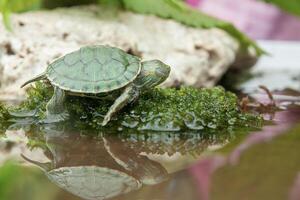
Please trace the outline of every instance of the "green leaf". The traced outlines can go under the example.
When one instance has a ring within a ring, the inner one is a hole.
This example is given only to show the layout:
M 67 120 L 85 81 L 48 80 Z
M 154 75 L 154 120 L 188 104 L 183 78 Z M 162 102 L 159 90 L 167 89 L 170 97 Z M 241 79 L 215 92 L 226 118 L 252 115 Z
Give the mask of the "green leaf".
M 241 50 L 247 51 L 249 47 L 253 47 L 256 51 L 258 56 L 259 55 L 265 54 L 264 50 L 263 50 L 253 41 L 234 27 L 231 23 L 220 20 L 202 13 L 188 6 L 180 0 L 145 0 L 141 1 L 133 0 L 123 0 L 125 8 L 131 10 L 135 12 L 146 14 L 153 14 L 164 18 L 168 18 L 173 19 L 186 25 L 199 28 L 212 28 L 216 27 L 224 30 L 239 41 L 241 45 Z
M 291 14 L 295 15 L 300 16 L 300 1 L 298 0 L 283 0 L 285 1 L 281 0 L 262 0 L 268 3 L 274 4 L 275 5 L 281 9 Z
M 2 11 L 3 21 L 6 28 L 10 31 L 12 31 L 12 29 L 10 19 L 10 11 L 7 9 L 6 9 Z
M 7 29 L 11 31 L 12 29 L 10 20 L 10 16 L 11 12 L 22 12 L 30 10 L 34 10 L 40 8 L 41 2 L 41 0 L 0 0 L 0 12 L 1 12 L 3 17 L 3 21 Z
M 41 2 L 41 0 L 25 0 L 27 1 L 21 0 L 0 0 L 0 10 L 1 12 L 7 10 L 8 10 L 11 12 L 22 12 L 30 10 L 34 10 L 40 8 Z

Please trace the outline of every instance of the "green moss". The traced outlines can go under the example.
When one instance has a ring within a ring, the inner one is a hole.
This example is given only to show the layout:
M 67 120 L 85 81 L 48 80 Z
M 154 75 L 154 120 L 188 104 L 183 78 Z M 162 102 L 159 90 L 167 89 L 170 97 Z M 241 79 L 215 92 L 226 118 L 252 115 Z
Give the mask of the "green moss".
M 260 127 L 262 121 L 260 117 L 241 112 L 238 107 L 238 99 L 233 93 L 227 92 L 222 87 L 217 87 L 210 89 L 197 89 L 189 87 L 184 87 L 178 90 L 174 89 L 162 89 L 156 88 L 143 94 L 135 104 L 128 106 L 115 116 L 105 129 L 110 129 L 122 130 L 127 129 L 168 131 L 191 130 L 204 131 L 212 130 L 217 131 L 239 127 Z M 79 97 L 68 97 L 66 105 L 71 115 L 71 120 L 74 120 L 78 124 L 88 125 L 95 129 L 104 129 L 101 125 L 104 116 L 112 102 Z M 44 116 L 46 104 L 53 94 L 52 88 L 42 83 L 37 83 L 36 86 L 28 91 L 28 98 L 23 104 L 14 110 L 20 113 L 35 113 L 36 119 L 42 119 Z
M 7 127 L 7 121 L 9 118 L 8 110 L 7 110 L 3 104 L 2 105 L 0 101 L 0 136 L 4 133 Z
M 0 103 L 0 121 L 3 121 L 7 119 L 8 117 L 8 112 L 4 105 Z

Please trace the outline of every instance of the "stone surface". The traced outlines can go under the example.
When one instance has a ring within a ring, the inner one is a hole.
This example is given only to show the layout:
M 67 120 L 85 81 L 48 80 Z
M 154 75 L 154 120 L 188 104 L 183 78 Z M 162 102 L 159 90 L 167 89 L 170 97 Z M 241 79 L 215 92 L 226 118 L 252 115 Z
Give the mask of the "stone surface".
M 25 13 L 11 16 L 14 29 L 13 33 L 6 31 L 2 23 L 0 26 L 0 50 L 1 54 L 0 65 L 0 95 L 1 99 L 19 98 L 24 96 L 24 89 L 18 88 L 24 81 L 37 74 L 42 72 L 51 61 L 67 53 L 75 50 L 84 45 L 107 44 L 121 48 L 126 51 L 140 56 L 145 60 L 156 58 L 161 60 L 172 66 L 172 71 L 170 76 L 163 86 L 168 86 L 181 83 L 198 87 L 203 86 L 208 87 L 213 86 L 235 61 L 238 60 L 237 56 L 239 47 L 238 43 L 222 30 L 214 29 L 205 30 L 188 27 L 171 20 L 167 20 L 152 16 L 148 16 L 126 12 L 119 12 L 116 17 L 104 14 L 106 12 L 97 6 L 89 6 L 55 10 L 49 11 L 42 11 Z

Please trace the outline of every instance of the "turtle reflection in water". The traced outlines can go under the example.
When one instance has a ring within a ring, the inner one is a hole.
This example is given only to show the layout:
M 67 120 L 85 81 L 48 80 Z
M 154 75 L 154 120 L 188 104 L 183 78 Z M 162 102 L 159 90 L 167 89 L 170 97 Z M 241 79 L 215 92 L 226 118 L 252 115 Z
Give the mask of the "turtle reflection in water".
M 23 84 L 22 87 L 32 82 L 47 79 L 54 87 L 54 94 L 46 106 L 47 112 L 45 123 L 57 122 L 67 119 L 69 115 L 64 106 L 66 95 L 71 95 L 94 98 L 101 98 L 109 96 L 112 94 L 117 94 L 122 93 L 115 100 L 113 104 L 109 109 L 104 118 L 102 125 L 105 126 L 110 120 L 112 116 L 126 105 L 135 101 L 139 96 L 142 91 L 155 87 L 167 79 L 170 72 L 170 67 L 158 60 L 154 60 L 142 62 L 138 57 L 128 54 L 120 49 L 114 47 L 98 45 L 100 46 L 88 46 L 59 58 L 48 66 L 45 72 L 30 80 Z
M 45 153 L 52 162 L 42 163 L 31 160 L 23 155 L 24 159 L 31 163 L 41 167 L 49 179 L 60 187 L 71 193 L 84 199 L 93 200 L 106 199 L 130 192 L 138 189 L 143 185 L 155 185 L 168 179 L 168 173 L 164 167 L 159 163 L 151 160 L 146 156 L 140 155 L 130 149 L 123 147 L 121 143 L 114 145 L 110 138 L 102 137 L 96 137 L 82 136 L 80 133 L 67 130 L 60 131 L 48 129 L 50 125 L 47 125 L 47 129 L 44 129 L 47 148 Z

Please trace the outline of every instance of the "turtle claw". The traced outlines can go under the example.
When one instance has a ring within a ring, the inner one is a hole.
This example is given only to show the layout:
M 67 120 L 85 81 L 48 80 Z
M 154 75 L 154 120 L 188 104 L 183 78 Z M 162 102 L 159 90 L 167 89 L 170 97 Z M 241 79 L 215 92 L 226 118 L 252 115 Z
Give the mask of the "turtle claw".
M 41 120 L 41 123 L 47 124 L 61 122 L 66 120 L 69 119 L 69 114 L 66 112 L 62 112 L 64 113 L 56 114 L 48 114 L 45 119 Z

